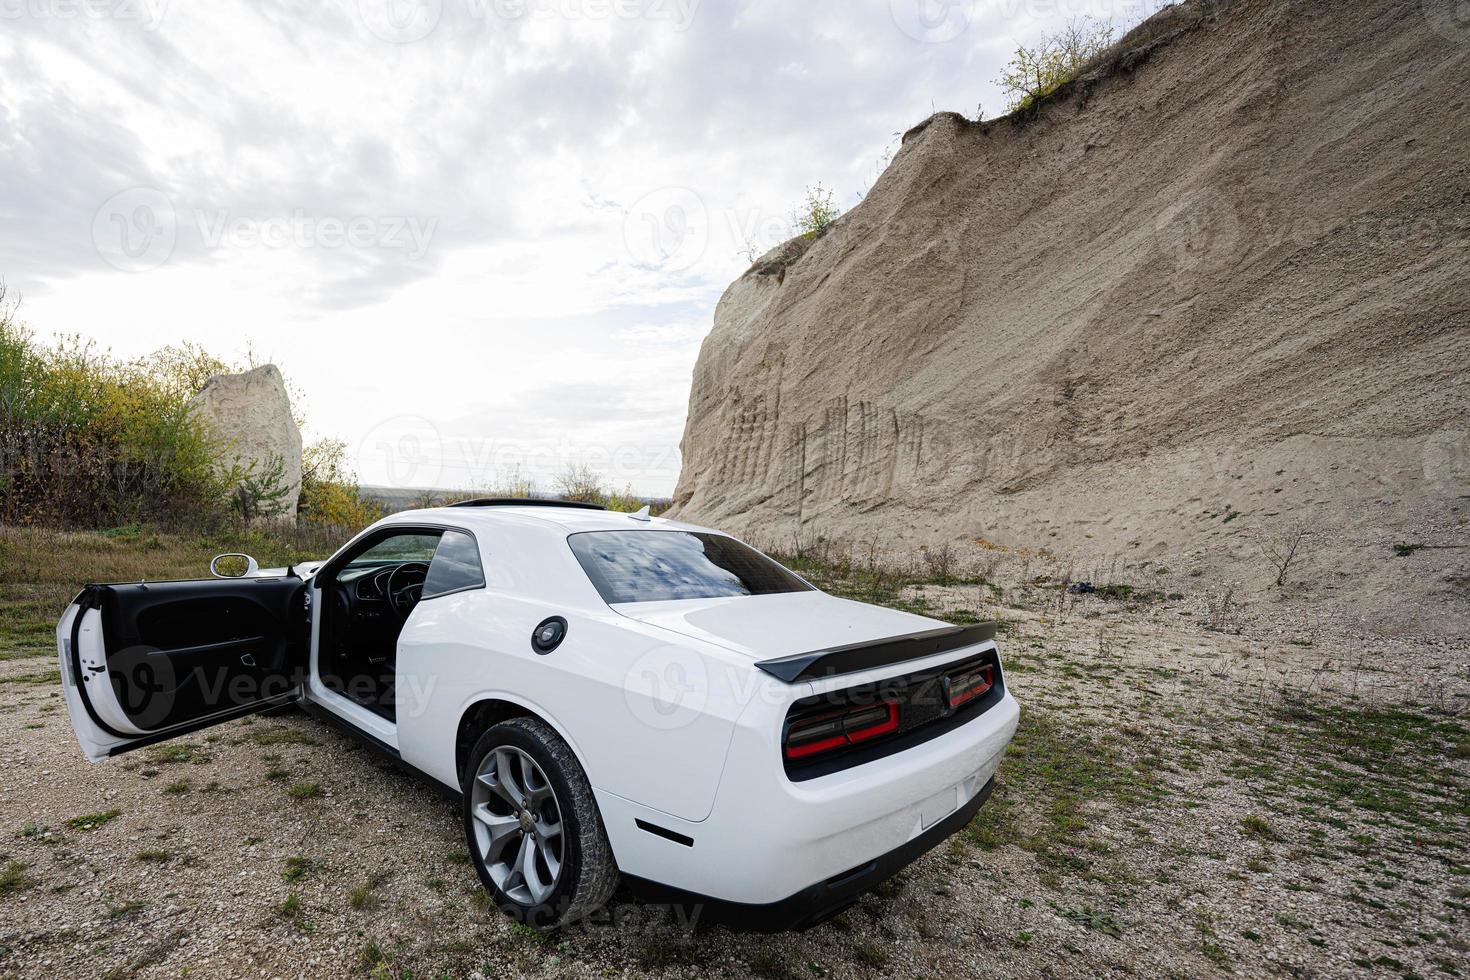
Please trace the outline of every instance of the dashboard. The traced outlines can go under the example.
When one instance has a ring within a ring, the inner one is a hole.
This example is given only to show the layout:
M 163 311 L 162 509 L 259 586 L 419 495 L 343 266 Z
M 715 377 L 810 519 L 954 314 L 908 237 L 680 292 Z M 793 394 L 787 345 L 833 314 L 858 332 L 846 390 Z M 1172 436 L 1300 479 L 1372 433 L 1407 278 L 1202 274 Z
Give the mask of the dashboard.
M 361 656 L 371 663 L 392 662 L 398 631 L 420 598 L 428 567 L 425 562 L 411 561 L 348 567 L 338 574 L 332 590 L 333 618 L 337 625 L 332 632 L 334 643 L 343 657 Z
M 347 568 L 337 576 L 337 582 L 350 599 L 349 606 L 359 602 L 389 603 L 406 613 L 417 600 L 427 573 L 427 564 L 419 561 Z

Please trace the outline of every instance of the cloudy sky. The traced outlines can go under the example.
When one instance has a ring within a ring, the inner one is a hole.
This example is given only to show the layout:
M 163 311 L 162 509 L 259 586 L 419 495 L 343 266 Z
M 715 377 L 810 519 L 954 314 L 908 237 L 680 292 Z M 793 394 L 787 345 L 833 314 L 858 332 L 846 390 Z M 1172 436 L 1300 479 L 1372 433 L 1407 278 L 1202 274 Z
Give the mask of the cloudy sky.
M 0 278 L 23 300 L 19 315 L 41 335 L 80 333 L 125 356 L 190 339 L 221 355 L 275 360 L 304 396 L 310 437 L 346 439 L 364 483 L 487 488 L 521 474 L 548 488 L 567 463 L 586 463 L 646 494 L 672 491 L 693 363 L 721 290 L 747 266 L 744 249 L 783 241 L 804 188 L 821 181 L 845 210 L 857 202 L 902 131 L 938 109 L 999 115 L 1003 101 L 993 81 L 1012 49 L 1077 15 L 1098 15 L 1129 27 L 1158 0 L 332 0 L 0 0 Z

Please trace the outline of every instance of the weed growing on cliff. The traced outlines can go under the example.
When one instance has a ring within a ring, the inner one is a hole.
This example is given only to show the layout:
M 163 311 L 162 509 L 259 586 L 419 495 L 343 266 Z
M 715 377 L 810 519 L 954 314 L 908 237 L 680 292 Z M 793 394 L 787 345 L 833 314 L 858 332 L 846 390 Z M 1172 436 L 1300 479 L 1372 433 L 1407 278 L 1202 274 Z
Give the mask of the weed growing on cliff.
M 1300 554 L 1305 538 L 1312 533 L 1309 529 L 1301 525 L 1294 525 L 1286 530 L 1275 539 L 1259 538 L 1258 543 L 1263 555 L 1275 573 L 1274 584 L 1278 587 L 1284 586 L 1292 566 Z
M 1007 98 L 1007 112 L 1027 110 L 1075 77 L 1087 63 L 1102 53 L 1112 43 L 1114 30 L 1110 23 L 1084 18 L 1071 20 L 1058 34 L 1044 36 L 1035 46 L 1019 46 L 996 81 Z
M 814 237 L 822 232 L 841 215 L 841 210 L 835 204 L 832 191 L 825 188 L 820 182 L 807 187 L 804 200 L 793 212 L 793 226 L 796 234 Z
M 1231 586 L 1220 593 L 1208 593 L 1204 598 L 1206 608 L 1205 629 L 1216 632 L 1233 633 L 1241 632 L 1241 624 L 1238 609 L 1234 601 L 1235 588 Z

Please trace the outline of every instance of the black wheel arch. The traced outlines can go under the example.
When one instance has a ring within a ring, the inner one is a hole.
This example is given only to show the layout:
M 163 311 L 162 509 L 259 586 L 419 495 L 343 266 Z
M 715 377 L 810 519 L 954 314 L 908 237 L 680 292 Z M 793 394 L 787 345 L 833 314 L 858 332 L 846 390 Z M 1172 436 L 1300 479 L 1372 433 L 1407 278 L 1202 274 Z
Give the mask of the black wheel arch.
M 549 718 L 522 704 L 504 699 L 487 697 L 472 704 L 465 709 L 458 723 L 455 739 L 455 768 L 462 790 L 465 773 L 465 766 L 472 750 L 482 733 L 494 725 L 513 718 L 523 717 L 538 720 L 549 727 L 560 736 L 585 772 L 586 764 L 581 755 L 562 732 L 561 728 Z

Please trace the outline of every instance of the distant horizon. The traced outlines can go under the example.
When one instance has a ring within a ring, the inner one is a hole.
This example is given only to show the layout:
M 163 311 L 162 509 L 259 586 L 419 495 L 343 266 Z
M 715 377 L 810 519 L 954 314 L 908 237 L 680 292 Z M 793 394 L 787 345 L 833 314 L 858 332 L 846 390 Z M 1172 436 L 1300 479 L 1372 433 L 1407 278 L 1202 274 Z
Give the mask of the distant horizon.
M 365 496 L 375 499 L 406 497 L 410 498 L 430 494 L 442 496 L 463 496 L 464 500 L 477 497 L 498 496 L 493 492 L 463 488 L 400 487 L 366 484 L 359 484 L 358 489 Z M 537 489 L 530 492 L 525 499 L 559 499 L 561 495 L 553 489 Z M 637 498 L 653 502 L 672 501 L 672 495 L 645 495 L 639 494 Z M 510 494 L 506 497 L 513 499 L 519 495 Z

